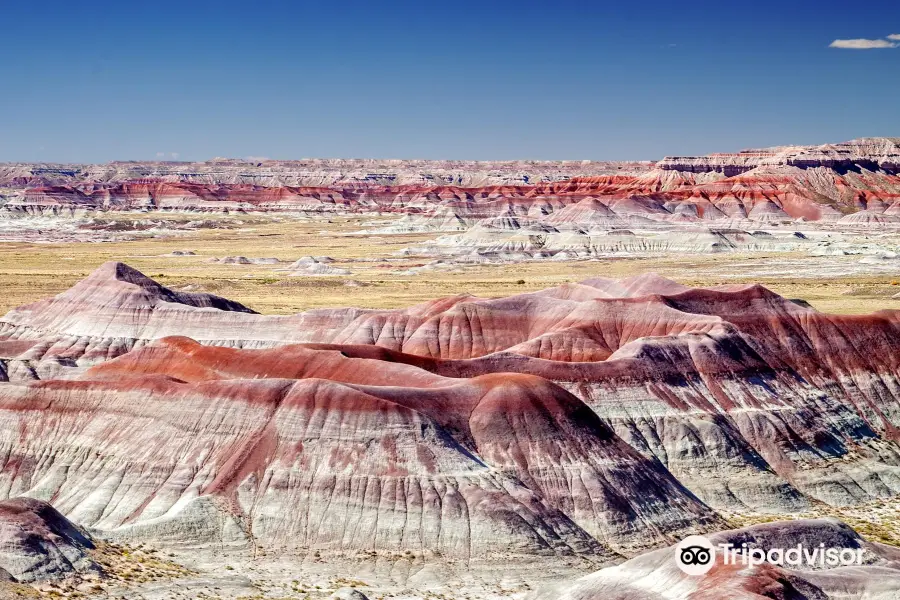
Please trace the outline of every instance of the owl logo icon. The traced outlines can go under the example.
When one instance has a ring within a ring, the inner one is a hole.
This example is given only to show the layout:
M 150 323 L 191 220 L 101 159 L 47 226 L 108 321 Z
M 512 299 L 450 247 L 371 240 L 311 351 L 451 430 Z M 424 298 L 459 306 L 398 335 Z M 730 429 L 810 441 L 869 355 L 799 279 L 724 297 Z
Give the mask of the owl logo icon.
M 689 575 L 696 576 L 702 575 L 706 573 L 711 569 L 715 562 L 715 548 L 711 542 L 706 538 L 702 536 L 689 536 L 680 542 L 675 549 L 675 559 L 678 566 L 683 572 Z

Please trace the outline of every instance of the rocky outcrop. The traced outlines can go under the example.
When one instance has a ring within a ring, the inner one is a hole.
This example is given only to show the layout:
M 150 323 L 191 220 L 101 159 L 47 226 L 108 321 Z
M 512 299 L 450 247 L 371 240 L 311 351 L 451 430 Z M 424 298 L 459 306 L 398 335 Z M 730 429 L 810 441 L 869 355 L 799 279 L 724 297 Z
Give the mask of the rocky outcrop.
M 341 588 L 334 593 L 328 600 L 368 600 L 367 596 L 358 590 L 351 588 Z
M 577 227 L 598 227 L 604 229 L 611 229 L 627 227 L 629 222 L 620 216 L 597 198 L 589 197 L 574 204 L 569 205 L 553 213 L 546 219 L 547 223 L 559 225 L 568 224 Z
M 335 261 L 329 257 L 318 257 L 306 256 L 299 259 L 284 268 L 277 271 L 285 272 L 290 276 L 311 276 L 334 275 L 348 275 L 352 273 L 349 270 L 328 264 Z
M 786 158 L 788 165 L 802 168 L 823 167 L 839 172 L 880 171 L 896 174 L 900 173 L 900 138 L 862 138 L 846 142 L 805 148 L 801 151 Z
M 17 497 L 0 502 L 0 568 L 11 575 L 17 582 L 27 583 L 65 577 L 74 573 L 100 573 L 101 569 L 91 558 L 90 553 L 95 547 L 89 535 L 67 519 L 54 508 L 45 502 L 25 497 Z
M 824 167 L 840 173 L 866 171 L 882 171 L 893 174 L 900 174 L 900 138 L 862 138 L 842 143 L 817 146 L 790 146 L 753 150 L 746 150 L 736 153 L 720 153 L 697 157 L 667 157 L 657 163 L 657 168 L 694 173 L 719 172 L 729 177 L 741 174 L 760 167 L 787 166 L 804 169 Z

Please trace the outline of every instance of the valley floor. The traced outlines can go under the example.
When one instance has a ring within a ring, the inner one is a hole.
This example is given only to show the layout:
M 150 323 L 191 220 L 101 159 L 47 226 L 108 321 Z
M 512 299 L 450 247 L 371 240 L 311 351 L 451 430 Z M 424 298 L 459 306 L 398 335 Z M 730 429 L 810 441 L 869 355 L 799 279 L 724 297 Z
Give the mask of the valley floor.
M 124 261 L 170 288 L 213 293 L 235 300 L 265 314 L 291 314 L 314 308 L 350 306 L 369 308 L 399 308 L 447 295 L 466 293 L 481 297 L 501 297 L 599 276 L 617 278 L 653 272 L 692 287 L 757 282 L 785 297 L 803 299 L 822 312 L 860 314 L 900 307 L 900 301 L 891 297 L 900 292 L 900 270 L 890 261 L 883 265 L 861 263 L 862 256 L 817 256 L 796 252 L 706 253 L 691 254 L 667 252 L 610 256 L 598 259 L 528 261 L 515 264 L 471 265 L 461 269 L 407 272 L 431 261 L 434 257 L 398 254 L 403 250 L 437 238 L 440 234 L 351 235 L 385 221 L 385 217 L 359 216 L 301 217 L 255 215 L 230 216 L 112 213 L 103 216 L 108 226 L 140 219 L 179 224 L 201 219 L 206 226 L 189 229 L 162 226 L 149 231 L 111 235 L 99 232 L 91 238 L 105 241 L 58 239 L 50 229 L 42 238 L 28 241 L 0 241 L 0 313 L 66 290 L 107 260 Z M 347 270 L 349 275 L 291 276 L 284 268 L 303 256 L 328 256 L 335 260 L 328 265 Z M 210 260 L 237 256 L 249 258 L 278 258 L 281 264 L 219 264 Z
M 383 559 L 288 555 L 253 555 L 240 551 L 203 551 L 154 548 L 150 546 L 106 545 L 102 553 L 112 578 L 83 580 L 77 579 L 22 587 L 21 594 L 32 593 L 39 598 L 67 598 L 102 597 L 135 600 L 188 600 L 198 598 L 209 600 L 330 600 L 338 590 L 358 589 L 370 600 L 480 600 L 523 599 L 531 592 L 556 583 L 569 581 L 596 571 L 596 565 L 574 562 L 570 564 L 511 561 L 502 568 L 472 569 L 463 564 L 426 565 L 415 556 Z M 894 500 L 843 508 L 820 506 L 807 513 L 787 515 L 739 513 L 722 513 L 730 526 L 736 528 L 782 520 L 835 517 L 850 525 L 868 540 L 900 547 L 900 501 Z

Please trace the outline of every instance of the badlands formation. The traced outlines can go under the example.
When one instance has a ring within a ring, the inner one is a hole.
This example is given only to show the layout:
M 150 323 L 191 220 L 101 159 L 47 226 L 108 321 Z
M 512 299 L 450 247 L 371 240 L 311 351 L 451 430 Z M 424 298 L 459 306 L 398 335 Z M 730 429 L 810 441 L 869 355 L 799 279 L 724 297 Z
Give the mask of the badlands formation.
M 831 314 L 757 284 L 685 285 L 694 275 L 603 277 L 619 261 L 651 256 L 765 256 L 763 270 L 784 259 L 813 275 L 828 267 L 892 278 L 900 265 L 900 140 L 879 137 L 816 147 L 783 147 L 701 157 L 668 157 L 656 163 L 352 161 L 337 160 L 0 166 L 0 241 L 21 265 L 2 265 L 11 275 L 51 276 L 87 244 L 95 258 L 76 281 L 30 297 L 0 319 L 0 593 L 20 597 L 414 599 L 900 598 L 900 312 L 890 309 L 862 315 Z M 799 542 L 863 549 L 863 566 L 797 570 L 768 563 L 743 570 L 718 562 L 706 577 L 685 576 L 675 565 L 676 544 L 692 533 L 766 549 Z M 462 277 L 491 267 L 515 279 L 502 293 L 432 293 L 427 301 L 272 313 L 232 292 L 254 284 L 286 298 L 325 288 L 359 297 L 393 292 L 425 277 Z M 219 288 L 171 282 L 168 269 L 216 274 Z M 586 275 L 525 288 L 525 268 Z M 34 267 L 29 259 L 50 247 L 62 249 L 58 262 Z
M 172 291 L 122 263 L 107 263 L 64 294 L 13 310 L 0 320 L 2 465 L 0 479 L 5 496 L 41 498 L 105 541 L 148 544 L 235 561 L 274 555 L 335 565 L 368 564 L 369 586 L 428 587 L 477 577 L 482 582 L 501 565 L 541 565 L 545 573 L 577 573 L 628 562 L 575 583 L 558 597 L 595 598 L 631 571 L 644 574 L 636 585 L 658 589 L 672 574 L 665 549 L 689 534 L 728 530 L 726 515 L 801 515 L 822 507 L 841 508 L 893 502 L 900 491 L 898 312 L 856 317 L 823 314 L 750 284 L 698 290 L 652 275 L 623 280 L 596 279 L 501 299 L 455 296 L 399 310 L 336 309 L 270 317 L 214 295 Z M 877 569 L 884 590 L 897 591 L 900 579 L 893 569 L 898 551 L 871 546 L 878 562 L 858 572 L 817 575 L 765 572 L 753 578 L 721 569 L 715 577 L 736 590 L 759 590 L 763 580 L 800 581 L 827 597 L 838 588 L 856 598 L 871 597 L 865 569 Z M 519 573 L 513 597 L 521 597 L 541 579 Z M 827 536 L 834 522 L 816 522 L 809 536 Z M 699 583 L 688 578 L 679 589 L 693 590 Z M 857 535 L 841 523 L 844 537 Z
M 419 256 L 426 262 L 409 272 L 464 269 L 471 266 L 549 260 L 569 261 L 657 253 L 721 253 L 754 252 L 803 253 L 813 256 L 862 255 L 874 257 L 861 271 L 882 271 L 897 258 L 900 225 L 900 142 L 897 138 L 865 138 L 836 145 L 783 147 L 701 157 L 668 157 L 656 163 L 538 162 L 481 163 L 421 161 L 259 161 L 214 160 L 202 163 L 113 163 L 106 165 L 0 164 L 0 239 L 12 241 L 93 241 L 176 234 L 217 225 L 213 217 L 182 222 L 160 221 L 161 213 L 276 214 L 324 221 L 335 214 L 379 217 L 358 235 L 425 234 L 427 239 L 405 250 L 407 256 Z M 110 221 L 109 214 L 136 212 L 141 218 Z
M 831 220 L 861 209 L 882 215 L 897 199 L 897 176 L 900 171 L 900 138 L 866 138 L 838 144 L 809 147 L 783 147 L 697 157 L 668 157 L 656 163 L 538 162 L 477 163 L 422 161 L 266 161 L 254 163 L 219 159 L 202 163 L 112 163 L 105 165 L 0 164 L 0 187 L 8 201 L 7 211 L 23 213 L 64 212 L 82 209 L 133 210 L 257 210 L 422 212 L 447 207 L 465 217 L 542 216 L 587 197 L 598 196 L 617 214 L 646 216 L 655 214 L 712 220 L 726 218 Z

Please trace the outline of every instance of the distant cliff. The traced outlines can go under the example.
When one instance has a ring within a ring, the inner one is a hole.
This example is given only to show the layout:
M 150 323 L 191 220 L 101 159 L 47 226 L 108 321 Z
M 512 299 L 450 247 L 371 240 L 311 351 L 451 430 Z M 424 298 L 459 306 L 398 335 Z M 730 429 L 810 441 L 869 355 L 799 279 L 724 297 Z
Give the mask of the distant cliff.
M 849 172 L 880 171 L 891 174 L 900 174 L 900 138 L 861 138 L 847 142 L 817 146 L 790 146 L 753 150 L 746 150 L 735 153 L 720 153 L 696 157 L 681 156 L 667 157 L 657 163 L 657 168 L 695 173 L 718 172 L 730 177 L 741 174 L 759 167 L 776 166 L 791 166 L 803 169 L 826 167 L 844 175 Z

